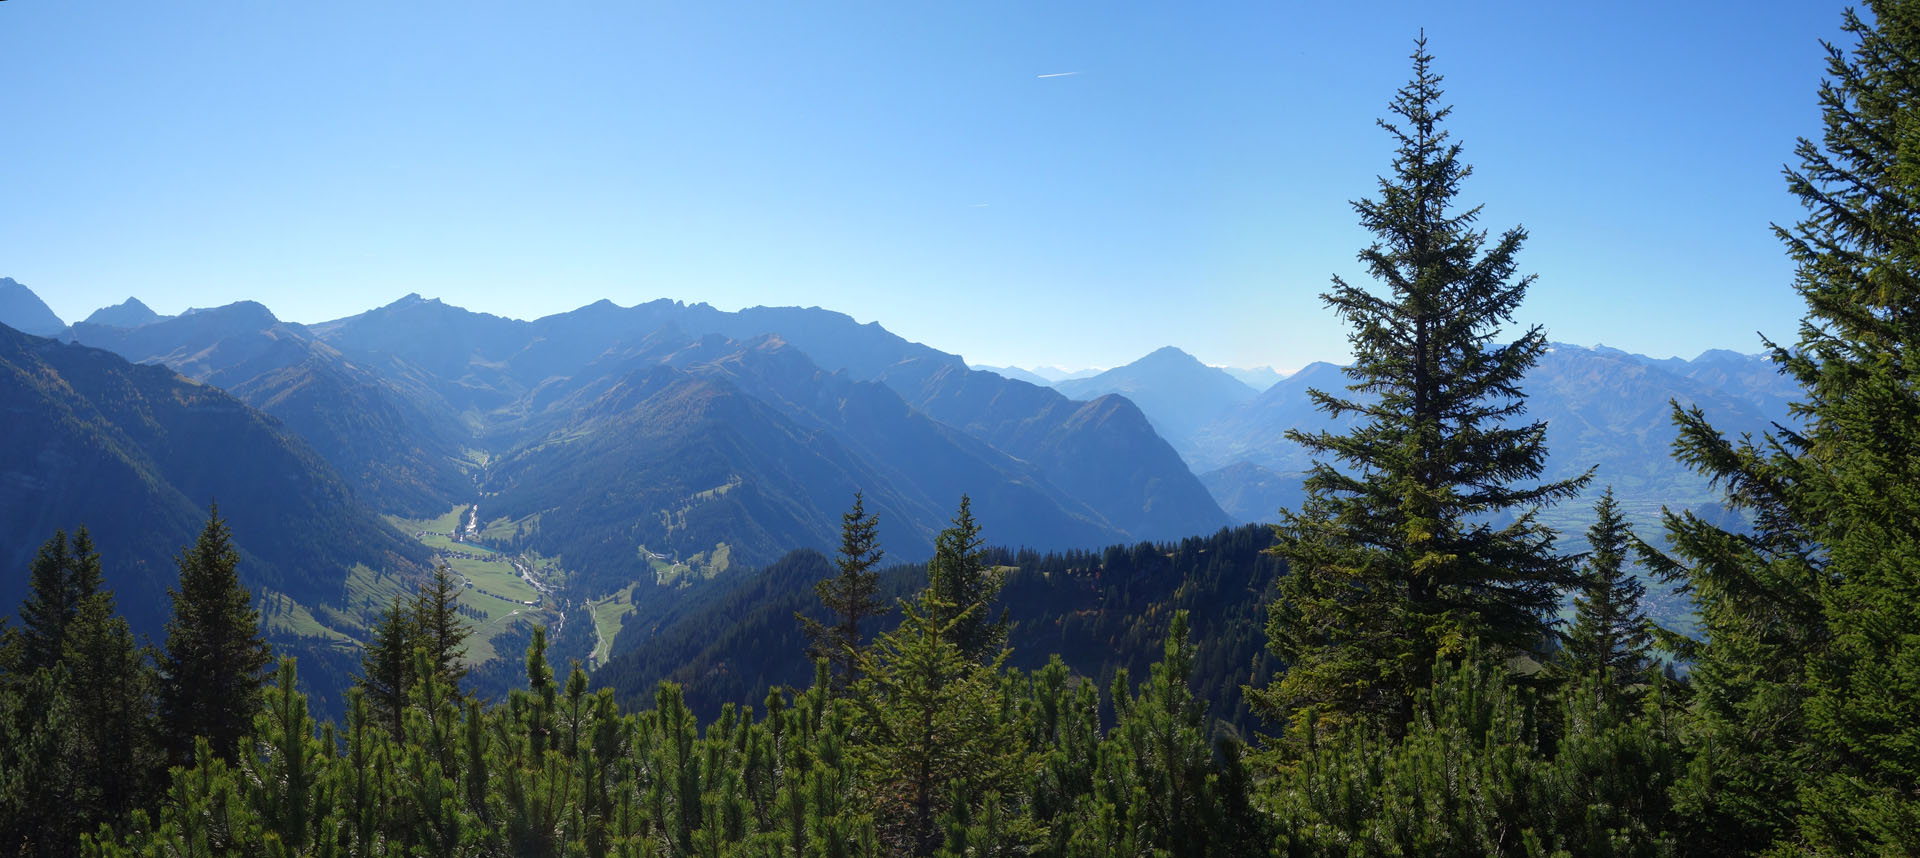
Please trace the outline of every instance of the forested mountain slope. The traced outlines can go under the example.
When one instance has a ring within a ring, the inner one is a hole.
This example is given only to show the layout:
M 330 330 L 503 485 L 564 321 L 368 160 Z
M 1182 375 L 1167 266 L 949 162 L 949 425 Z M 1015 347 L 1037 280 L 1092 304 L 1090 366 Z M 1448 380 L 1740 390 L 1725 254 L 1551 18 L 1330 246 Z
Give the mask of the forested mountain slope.
M 544 435 L 496 461 L 483 485 L 493 515 L 535 521 L 527 540 L 562 554 L 587 577 L 584 586 L 614 588 L 652 576 L 650 561 L 633 546 L 679 559 L 702 555 L 709 569 L 718 555 L 731 564 L 762 566 L 796 545 L 827 547 L 837 537 L 838 508 L 861 489 L 894 526 L 903 555 L 930 554 L 935 527 L 959 495 L 976 490 L 991 522 L 1019 544 L 1054 546 L 1090 544 L 1123 535 L 1092 511 L 1053 487 L 1030 466 L 913 411 L 887 387 L 821 371 L 795 349 L 769 336 L 745 345 L 714 335 L 694 340 L 661 335 L 639 369 L 582 388 L 548 409 L 562 419 Z
M 386 571 L 420 567 L 428 553 L 387 526 L 308 445 L 271 418 L 215 387 L 191 382 L 164 367 L 134 365 L 107 351 L 29 336 L 0 326 L 0 405 L 9 415 L 7 440 L 0 450 L 0 568 L 8 569 L 0 602 L 16 603 L 24 592 L 23 571 L 39 545 L 58 529 L 87 525 L 106 560 L 107 578 L 137 629 L 156 634 L 168 603 L 164 591 L 175 582 L 173 556 L 201 530 L 209 502 L 218 501 L 238 536 L 245 582 L 257 591 L 272 590 L 310 606 L 341 601 L 350 568 L 359 565 Z
M 686 494 L 635 493 L 606 467 L 569 471 L 620 520 L 658 520 L 713 496 L 701 494 L 737 478 L 747 493 L 804 500 L 801 509 L 775 502 L 799 527 L 747 517 L 748 507 L 719 506 L 699 545 L 653 546 L 671 556 L 711 555 L 723 542 L 752 563 L 766 563 L 797 544 L 827 547 L 827 526 L 851 482 L 827 473 L 857 473 L 892 519 L 905 525 L 898 550 L 924 553 L 945 509 L 964 491 L 979 497 L 997 532 L 1016 544 L 1058 548 L 1132 538 L 1173 538 L 1214 529 L 1228 518 L 1134 404 L 1113 396 L 1078 403 L 1054 391 L 967 369 L 959 358 L 818 308 L 752 308 L 735 313 L 664 300 L 623 308 L 606 301 L 528 322 L 477 313 L 414 295 L 359 315 L 310 326 L 281 322 L 265 307 L 249 301 L 166 319 L 132 310 L 71 328 L 70 338 L 217 385 L 286 421 L 381 510 L 425 520 L 489 491 L 508 492 L 488 513 L 528 536 L 517 545 L 584 565 L 602 563 L 580 582 L 645 578 L 649 569 L 636 542 L 615 553 L 601 534 L 590 551 L 571 536 L 594 526 L 595 516 L 558 501 L 537 509 L 522 501 L 543 495 L 539 463 L 552 463 L 556 432 L 575 440 L 607 423 L 584 413 L 608 386 L 636 371 L 671 361 L 732 382 L 740 393 L 808 431 L 827 432 L 849 457 L 843 466 L 812 471 L 822 482 L 804 487 L 752 444 L 781 434 L 742 426 L 741 443 L 720 453 L 749 458 L 720 466 L 717 486 L 686 486 Z M 684 341 L 715 337 L 745 357 L 695 359 Z M 770 335 L 784 345 L 778 359 L 741 346 Z M 480 490 L 478 461 L 488 458 L 506 468 Z M 640 399 L 632 406 L 666 406 L 667 400 Z M 668 429 L 655 414 L 646 418 L 653 430 Z M 803 542 L 775 545 L 774 532 Z M 649 459 L 653 471 L 673 464 Z M 809 506 L 832 494 L 831 506 Z
M 1176 542 L 1114 545 L 1102 550 L 1044 553 L 995 549 L 986 558 L 1004 571 L 1004 587 L 989 614 L 1005 610 L 1013 623 L 1009 666 L 1036 670 L 1057 653 L 1072 670 L 1104 686 L 1123 668 L 1139 681 L 1157 658 L 1173 612 L 1188 611 L 1199 648 L 1192 686 L 1224 728 L 1247 736 L 1257 726 L 1240 694 L 1241 684 L 1261 685 L 1278 666 L 1264 648 L 1265 603 L 1271 599 L 1284 565 L 1263 551 L 1272 544 L 1272 531 L 1262 526 L 1245 526 Z M 814 675 L 796 613 L 819 614 L 813 583 L 835 572 L 831 562 L 811 551 L 797 552 L 765 568 L 719 576 L 696 589 L 673 612 L 638 611 L 614 646 L 615 656 L 594 674 L 595 686 L 613 689 L 619 699 L 641 704 L 661 679 L 683 684 L 689 705 L 709 718 L 725 703 L 754 704 L 769 685 L 805 686 Z M 927 586 L 926 565 L 902 563 L 881 572 L 880 592 L 887 605 Z M 892 609 L 867 632 L 885 631 L 900 621 Z
M 379 510 L 419 517 L 439 514 L 472 483 L 460 466 L 463 430 L 457 420 L 433 403 L 431 396 L 399 379 L 383 377 L 314 338 L 304 326 L 279 321 L 265 306 L 252 302 L 243 302 L 125 327 L 83 322 L 71 328 L 72 341 L 109 350 L 137 363 L 162 364 L 195 380 L 222 387 L 249 404 L 279 418 L 345 475 Z
M 704 305 L 661 300 L 624 308 L 606 301 L 529 322 L 502 319 L 411 296 L 387 307 L 312 327 L 316 335 L 367 365 L 422 373 L 455 410 L 481 425 L 480 434 L 507 446 L 528 441 L 526 419 L 551 408 L 551 388 L 572 386 L 583 376 L 622 365 L 608 358 L 646 353 L 640 344 L 664 328 L 695 337 L 718 334 L 741 343 L 774 334 L 828 374 L 843 372 L 852 380 L 883 382 L 915 409 L 1039 469 L 1040 476 L 1110 525 L 1135 538 L 1172 538 L 1221 526 L 1227 519 L 1193 475 L 1135 408 L 1109 403 L 1076 403 L 1057 392 L 967 369 L 960 358 L 896 336 L 874 323 L 860 324 L 843 314 L 816 308 L 749 308 L 732 314 Z

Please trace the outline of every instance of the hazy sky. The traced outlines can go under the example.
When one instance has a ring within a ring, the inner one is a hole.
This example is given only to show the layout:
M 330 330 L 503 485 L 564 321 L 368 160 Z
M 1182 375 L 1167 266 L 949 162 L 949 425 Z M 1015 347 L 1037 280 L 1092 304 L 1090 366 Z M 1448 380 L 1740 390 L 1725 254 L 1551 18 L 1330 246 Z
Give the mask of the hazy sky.
M 1424 26 L 1456 112 L 1450 127 L 1476 170 L 1463 196 L 1495 231 L 1523 223 L 1532 235 L 1520 263 L 1541 278 L 1520 314 L 1557 340 L 1687 357 L 1712 346 L 1757 351 L 1756 331 L 1789 338 L 1801 308 L 1770 224 L 1799 216 L 1778 175 L 1796 136 L 1818 134 L 1819 38 L 1837 38 L 1841 5 L 1824 2 L 1415 3 L 839 2 L 181 3 L 14 0 L 0 4 L 0 272 L 32 287 L 68 322 L 134 294 L 162 313 L 256 298 L 290 321 L 312 322 L 352 314 L 415 291 L 474 309 L 527 319 L 607 298 L 624 305 L 666 297 L 721 306 L 819 304 L 984 364 L 1111 366 L 1173 343 L 1211 363 L 1289 367 L 1346 356 L 1345 331 L 1317 299 L 1333 273 L 1365 279 L 1353 256 L 1367 241 L 1349 207 L 1388 166 L 1392 145 L 1373 123 L 1408 73 L 1410 42 Z

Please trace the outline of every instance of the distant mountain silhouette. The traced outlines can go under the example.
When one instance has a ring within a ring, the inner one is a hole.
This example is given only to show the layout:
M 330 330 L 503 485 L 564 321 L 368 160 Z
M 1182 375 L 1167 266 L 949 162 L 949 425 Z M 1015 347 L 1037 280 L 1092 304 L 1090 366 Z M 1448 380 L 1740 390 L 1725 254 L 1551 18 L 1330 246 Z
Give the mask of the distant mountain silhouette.
M 1528 408 L 1521 420 L 1546 422 L 1549 458 L 1543 479 L 1569 478 L 1597 465 L 1595 488 L 1612 484 L 1625 503 L 1638 504 L 1648 516 L 1662 500 L 1679 507 L 1710 503 L 1715 496 L 1703 480 L 1672 459 L 1671 402 L 1700 406 L 1723 432 L 1759 434 L 1788 419 L 1787 404 L 1797 391 L 1764 357 L 1714 349 L 1693 360 L 1655 359 L 1611 349 L 1554 344 L 1523 382 Z M 1277 475 L 1302 474 L 1312 463 L 1306 450 L 1284 437 L 1288 429 L 1344 431 L 1358 419 L 1350 414 L 1335 422 L 1317 408 L 1307 391 L 1314 388 L 1349 399 L 1348 380 L 1339 366 L 1316 362 L 1201 429 L 1185 455 L 1225 507 L 1244 520 L 1269 520 L 1274 500 L 1288 495 L 1265 490 Z M 1259 471 L 1232 468 L 1241 463 L 1260 467 Z
M 790 403 L 822 395 L 816 389 L 836 373 L 856 382 L 878 382 L 893 391 L 907 407 L 982 443 L 1000 456 L 1023 460 L 1038 470 L 1016 480 L 1060 505 L 1065 514 L 1034 519 L 1061 522 L 1067 529 L 1052 536 L 1028 530 L 1035 545 L 1062 545 L 1081 537 L 1171 538 L 1217 528 L 1228 520 L 1188 469 L 1133 407 L 1077 403 L 1052 390 L 968 369 L 959 357 L 898 337 L 875 323 L 860 324 L 845 314 L 814 308 L 749 308 L 735 313 L 663 300 L 623 308 L 606 301 L 528 322 L 478 314 L 415 295 L 378 310 L 312 327 L 313 334 L 363 365 L 414 380 L 443 399 L 448 412 L 463 415 L 486 444 L 504 450 L 538 441 L 566 411 L 555 403 L 574 390 L 661 359 L 646 343 L 662 329 L 693 337 L 716 335 L 743 344 L 771 334 L 806 358 L 819 376 L 793 380 L 794 389 L 755 388 L 754 396 Z M 958 501 L 954 488 L 986 495 L 997 482 L 966 488 L 954 482 L 935 503 L 940 517 L 909 516 L 920 526 L 937 525 Z M 903 487 L 923 477 L 912 471 L 893 471 L 895 486 L 907 494 L 926 494 Z
M 161 317 L 135 299 L 98 311 L 62 336 L 217 387 L 274 417 L 343 478 L 355 502 L 414 518 L 442 515 L 452 504 L 481 501 L 488 520 L 515 522 L 518 546 L 566 559 L 584 598 L 652 576 L 659 562 L 697 558 L 708 566 L 765 564 L 796 548 L 830 549 L 852 491 L 863 490 L 901 560 L 922 558 L 964 491 L 997 541 L 1048 549 L 1207 534 L 1233 521 L 1265 521 L 1299 499 L 1298 479 L 1312 460 L 1285 432 L 1343 428 L 1315 407 L 1309 388 L 1344 394 L 1348 380 L 1338 366 L 1318 362 L 1259 390 L 1240 379 L 1278 378 L 1278 372 L 1214 368 L 1171 346 L 1114 369 L 1061 380 L 1053 369 L 970 368 L 958 357 L 823 308 L 755 307 L 735 312 L 663 299 L 624 308 L 606 300 L 530 322 L 479 313 L 415 294 L 361 314 L 310 326 L 285 322 L 254 301 Z M 1548 421 L 1549 480 L 1596 466 L 1627 500 L 1660 496 L 1691 504 L 1709 496 L 1703 483 L 1669 460 L 1668 400 L 1699 404 L 1728 431 L 1760 431 L 1782 418 L 1793 391 L 1763 359 L 1716 350 L 1690 360 L 1649 358 L 1612 349 L 1555 345 L 1527 380 L 1528 418 Z M 1 294 L 38 299 L 13 281 L 0 281 Z M 492 454 L 488 467 L 467 459 L 473 449 Z
M 368 499 L 384 510 L 421 518 L 439 515 L 472 485 L 459 463 L 464 424 L 430 395 L 403 378 L 389 379 L 349 360 L 299 325 L 279 321 L 264 305 L 241 302 L 127 328 L 83 322 L 71 329 L 74 342 L 104 348 L 135 362 L 161 364 L 195 380 L 223 387 L 250 404 L 281 419 L 343 473 Z
M 1007 453 L 1038 465 L 1049 481 L 1099 512 L 1104 518 L 1136 539 L 1164 540 L 1214 530 L 1229 520 L 1170 444 L 1156 434 L 1146 416 L 1127 398 L 1110 394 L 1085 403 L 1074 401 L 1057 391 L 966 369 L 958 364 L 920 360 L 901 363 L 881 378 L 920 410 Z
M 1297 428 L 1336 428 L 1351 424 L 1351 417 L 1333 423 L 1323 415 L 1307 392 L 1313 388 L 1344 396 L 1347 380 L 1342 369 L 1332 363 L 1316 362 L 1216 417 L 1193 433 L 1191 445 L 1182 451 L 1196 472 L 1211 471 L 1239 461 L 1250 461 L 1280 473 L 1305 472 L 1311 460 L 1299 447 L 1284 437 L 1287 430 Z
M 449 414 L 477 416 L 511 403 L 532 388 L 528 380 L 535 371 L 510 371 L 506 365 L 532 341 L 526 322 L 473 312 L 413 294 L 385 306 L 353 316 L 309 327 L 316 338 L 388 379 L 401 379 L 432 392 Z M 480 429 L 479 423 L 469 418 L 469 428 Z
M 343 683 L 369 614 L 428 553 L 379 519 L 379 512 L 420 520 L 477 502 L 494 547 L 555 557 L 566 572 L 546 610 L 566 619 L 561 658 L 583 655 L 596 630 L 577 606 L 631 586 L 629 604 L 673 635 L 628 674 L 647 680 L 697 642 L 677 601 L 703 591 L 700 575 L 733 576 L 774 563 L 780 608 L 754 607 L 756 628 L 784 628 L 823 560 L 837 542 L 841 511 L 862 491 L 893 561 L 923 562 L 963 492 L 994 543 L 1065 552 L 1032 568 L 1052 571 L 1012 579 L 1030 599 L 1035 642 L 1098 611 L 1102 640 L 1148 631 L 1126 615 L 1143 604 L 1186 604 L 1203 596 L 1143 579 L 1116 585 L 1108 573 L 1153 574 L 1167 545 L 1298 507 L 1310 457 L 1286 432 L 1345 429 L 1355 418 L 1330 421 L 1307 391 L 1348 395 L 1342 368 L 1319 362 L 1294 373 L 1210 367 L 1172 346 L 1107 371 L 968 367 L 959 357 L 820 307 L 755 307 L 735 312 L 663 299 L 625 308 L 606 300 L 529 322 L 480 313 L 415 294 L 357 315 L 309 326 L 286 322 L 252 301 L 162 317 L 133 297 L 68 328 L 23 285 L 0 279 L 0 321 L 19 317 L 70 344 L 0 329 L 0 404 L 25 417 L 0 451 L 0 560 L 18 571 L 54 528 L 90 523 L 137 623 L 151 631 L 164 609 L 172 555 L 203 523 L 207 498 L 218 497 L 241 542 L 248 583 L 305 611 L 298 623 L 324 682 Z M 1525 381 L 1529 419 L 1547 422 L 1550 480 L 1593 467 L 1642 521 L 1663 501 L 1697 510 L 1716 501 L 1705 483 L 1671 460 L 1670 400 L 1698 405 L 1728 433 L 1765 431 L 1798 393 L 1763 359 L 1715 349 L 1688 361 L 1555 344 Z M 734 630 L 697 656 L 724 670 L 761 631 Z M 1191 543 L 1176 565 L 1205 572 L 1212 547 Z M 1219 579 L 1220 594 L 1271 583 Z M 1217 542 L 1254 557 L 1246 534 Z M 495 641 L 511 650 L 526 634 L 511 628 Z M 1575 534 L 1578 510 L 1550 522 Z M 1077 549 L 1113 544 L 1098 557 Z
M 1088 368 L 1070 371 L 1060 367 L 1052 366 L 1034 367 L 1031 372 L 1053 383 L 1091 377 L 1100 374 L 1104 369 Z
M 1219 367 L 1223 371 L 1257 391 L 1263 391 L 1282 380 L 1287 375 L 1269 366 L 1264 366 L 1248 368 L 1234 367 Z
M 1053 381 L 1045 377 L 1018 367 L 998 367 L 986 365 L 969 365 L 971 370 L 994 373 L 1011 380 L 1024 381 L 1039 386 L 1052 386 Z
M 32 290 L 10 278 L 0 276 L 0 323 L 22 332 L 38 336 L 54 336 L 62 332 L 67 326 Z
M 1055 387 L 1071 399 L 1088 399 L 1115 393 L 1126 396 L 1144 412 L 1159 433 L 1179 450 L 1192 446 L 1195 432 L 1241 403 L 1255 398 L 1260 392 L 1219 369 L 1207 366 L 1182 350 L 1169 346 L 1155 351 L 1135 361 L 1088 378 L 1060 382 Z
M 1683 365 L 1556 344 L 1527 377 L 1529 417 L 1548 421 L 1547 444 L 1552 457 L 1546 476 L 1550 479 L 1577 473 L 1589 465 L 1599 465 L 1597 480 L 1614 485 L 1623 494 L 1647 496 L 1658 495 L 1682 502 L 1710 494 L 1703 481 L 1672 459 L 1671 402 L 1700 407 L 1720 431 L 1734 435 L 1767 431 L 1776 422 L 1789 421 L 1786 405 L 1799 389 L 1777 373 L 1766 358 L 1716 350 Z
M 281 322 L 264 306 L 251 300 L 202 310 L 139 327 L 107 326 L 84 321 L 73 327 L 71 341 L 110 350 L 138 363 L 162 363 L 190 378 L 224 386 L 223 381 L 251 377 L 265 370 L 297 363 L 309 353 L 313 341 L 300 326 Z
M 652 580 L 663 564 L 697 572 L 764 564 L 797 547 L 833 548 L 841 513 L 857 489 L 878 514 L 895 558 L 923 559 L 963 493 L 973 496 L 976 515 L 1006 543 L 1052 549 L 1210 532 L 1230 520 L 1133 403 L 1116 396 L 1077 403 L 1054 390 L 967 369 L 960 359 L 835 312 L 811 308 L 752 308 L 736 313 L 666 300 L 623 308 L 606 301 L 532 321 L 501 318 L 412 294 L 381 308 L 312 326 L 284 322 L 259 303 L 243 302 L 125 326 L 83 321 L 70 338 L 215 385 L 280 419 L 346 476 L 356 495 L 382 511 L 419 519 L 441 515 L 453 504 L 479 502 L 486 521 L 508 521 L 511 548 L 565 559 L 569 599 L 582 600 Z M 635 599 L 668 598 L 647 587 Z
M 122 303 L 97 309 L 86 318 L 83 323 L 109 327 L 132 328 L 165 318 L 156 313 L 136 297 L 129 297 Z

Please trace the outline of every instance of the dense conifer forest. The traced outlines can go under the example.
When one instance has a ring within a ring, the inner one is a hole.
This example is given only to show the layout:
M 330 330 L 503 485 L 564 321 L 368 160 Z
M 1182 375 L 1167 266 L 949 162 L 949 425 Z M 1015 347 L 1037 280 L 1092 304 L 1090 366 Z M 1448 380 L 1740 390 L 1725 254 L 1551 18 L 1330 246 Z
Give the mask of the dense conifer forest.
M 1141 676 L 1159 657 L 1173 614 L 1188 611 L 1196 640 L 1205 639 L 1191 682 L 1196 695 L 1208 703 L 1215 729 L 1249 736 L 1260 727 L 1242 693 L 1243 684 L 1265 684 L 1276 661 L 1265 650 L 1265 604 L 1275 596 L 1283 561 L 1266 551 L 1274 542 L 1270 527 L 1252 525 L 1170 543 L 1117 544 L 1098 551 L 1041 552 L 985 548 L 983 561 L 1002 575 L 1001 603 L 1010 622 L 1008 666 L 1035 671 L 1057 656 L 1079 674 L 1105 688 L 1121 669 Z M 815 588 L 835 575 L 835 563 L 814 551 L 799 551 L 738 581 L 717 578 L 671 605 L 636 614 L 613 649 L 617 654 L 591 674 L 593 686 L 612 689 L 623 705 L 642 706 L 663 679 L 684 686 L 688 706 L 705 719 L 717 716 L 720 706 L 756 704 L 773 685 L 804 686 L 814 675 L 806 624 L 825 623 L 830 612 Z M 893 628 L 901 619 L 891 606 L 926 585 L 926 564 L 896 564 L 873 570 L 881 611 L 861 624 L 863 638 Z
M 1405 856 L 1920 855 L 1920 364 L 1920 156 L 1911 142 L 1920 83 L 1920 5 L 1886 1 L 1845 19 L 1853 44 L 1834 46 L 1819 94 L 1825 136 L 1800 142 L 1786 183 L 1807 209 L 1801 223 L 1778 228 L 1807 311 L 1796 337 L 1771 348 L 1778 370 L 1799 386 L 1798 424 L 1761 437 L 1724 435 L 1698 410 L 1674 405 L 1675 457 L 1713 481 L 1743 524 L 1670 511 L 1661 534 L 1636 531 L 1604 491 L 1580 553 L 1539 517 L 1592 478 L 1543 478 L 1545 426 L 1527 421 L 1522 378 L 1548 342 L 1525 318 L 1524 229 L 1491 232 L 1459 197 L 1471 172 L 1444 126 L 1450 108 L 1423 39 L 1383 126 L 1399 148 L 1375 191 L 1353 207 L 1377 240 L 1360 253 L 1373 285 L 1336 281 L 1324 300 L 1352 329 L 1348 388 L 1315 395 L 1348 428 L 1294 437 L 1317 457 L 1304 501 L 1272 525 L 1161 545 L 1048 555 L 994 551 L 964 496 L 926 565 L 884 566 L 884 527 L 853 497 L 836 557 L 797 553 L 765 572 L 765 581 L 813 582 L 812 604 L 710 600 L 702 610 L 759 617 L 768 668 L 716 676 L 712 645 L 684 629 L 598 676 L 548 663 L 545 629 L 531 633 L 521 685 L 493 703 L 474 696 L 454 580 L 443 570 L 386 606 L 338 723 L 315 722 L 291 658 L 272 658 L 226 522 L 215 509 L 194 545 L 182 547 L 163 641 L 137 642 L 100 575 L 100 556 L 85 527 L 51 534 L 29 568 L 29 591 L 0 644 L 0 850 L 18 855 L 829 856 Z M 1693 637 L 1650 624 L 1642 606 L 1648 580 L 1688 594 L 1699 624 Z

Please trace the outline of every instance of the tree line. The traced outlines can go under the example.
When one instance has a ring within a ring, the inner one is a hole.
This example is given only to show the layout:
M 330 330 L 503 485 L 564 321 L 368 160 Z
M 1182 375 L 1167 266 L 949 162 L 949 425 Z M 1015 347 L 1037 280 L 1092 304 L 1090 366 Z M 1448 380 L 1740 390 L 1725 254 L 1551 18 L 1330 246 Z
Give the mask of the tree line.
M 1180 613 L 1147 675 L 1096 687 L 1057 660 L 1031 673 L 1010 669 L 1002 569 L 989 561 L 967 499 L 937 541 L 923 589 L 891 606 L 878 597 L 879 524 L 855 497 L 833 573 L 817 584 L 825 619 L 802 620 L 817 667 L 810 688 L 769 688 L 761 707 L 727 707 L 703 725 L 669 682 L 643 711 L 626 711 L 575 667 L 561 683 L 535 630 L 523 687 L 493 706 L 461 693 L 462 628 L 443 575 L 386 612 L 340 726 L 311 719 L 290 659 L 272 673 L 218 517 L 183 556 L 165 652 L 140 651 L 113 614 L 84 533 L 56 535 L 33 565 L 33 592 L 6 638 L 0 818 L 10 851 L 83 855 L 1344 856 L 1920 855 L 1920 368 L 1907 351 L 1920 337 L 1920 156 L 1910 143 L 1920 85 L 1920 7 L 1873 1 L 1871 20 L 1847 13 L 1848 48 L 1830 47 L 1821 142 L 1801 141 L 1787 179 L 1808 215 L 1780 232 L 1808 310 L 1796 342 L 1770 346 L 1775 363 L 1803 389 L 1794 423 L 1763 437 L 1725 438 L 1700 411 L 1675 404 L 1676 456 L 1716 482 L 1751 526 L 1731 530 L 1684 512 L 1665 516 L 1664 548 L 1635 533 L 1601 490 L 1584 553 L 1564 552 L 1538 512 L 1586 492 L 1595 475 L 1543 482 L 1544 425 L 1526 422 L 1522 377 L 1547 345 L 1538 326 L 1505 337 L 1532 282 L 1516 262 L 1526 231 L 1488 232 L 1456 198 L 1471 170 L 1443 127 L 1449 111 L 1423 39 L 1383 125 L 1398 149 L 1374 196 L 1353 205 L 1376 241 L 1360 253 L 1375 288 L 1336 281 L 1324 299 L 1351 328 L 1350 394 L 1315 391 L 1323 410 L 1358 415 L 1350 430 L 1293 436 L 1318 455 L 1301 508 L 1282 512 L 1272 551 L 1288 565 L 1265 627 L 1281 671 L 1245 692 L 1268 730 L 1250 741 L 1215 733 L 1192 679 L 1199 647 Z M 1647 622 L 1636 567 L 1692 596 L 1701 633 L 1690 638 Z
M 229 758 L 241 751 L 252 734 L 260 689 L 270 657 L 251 594 L 237 580 L 238 553 L 215 504 L 202 534 L 175 559 L 180 574 L 162 647 L 138 644 L 102 581 L 100 558 L 84 525 L 71 535 L 58 531 L 38 552 L 29 569 L 29 594 L 19 610 L 20 626 L 5 628 L 0 644 L 0 840 L 10 852 L 40 855 L 71 855 L 81 836 L 102 825 L 123 825 L 129 814 L 157 797 L 170 767 L 193 764 L 198 747 Z

